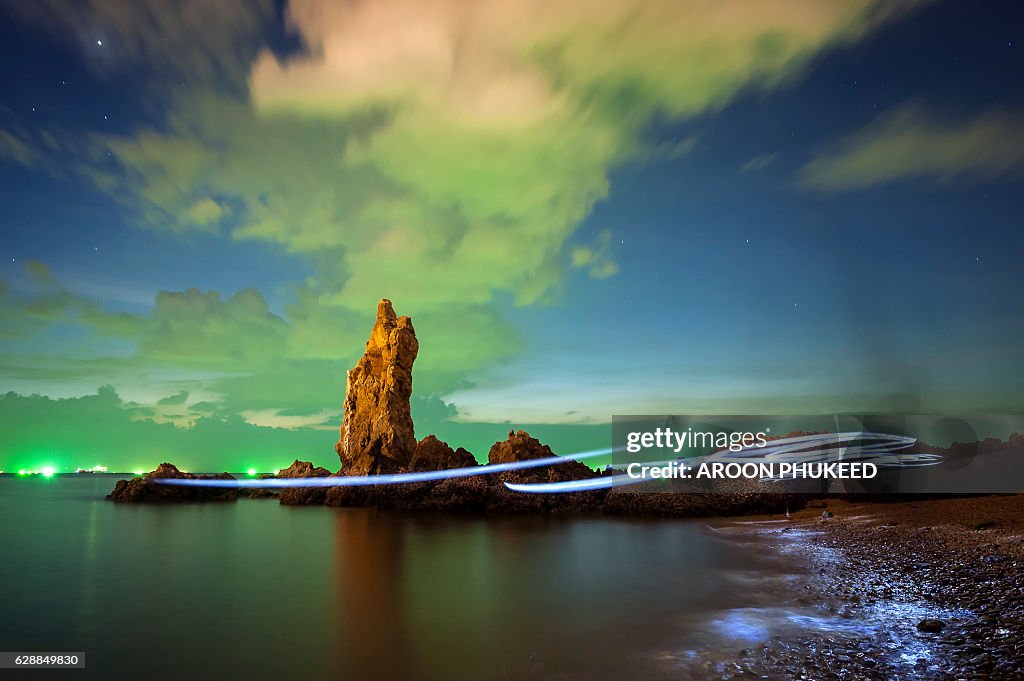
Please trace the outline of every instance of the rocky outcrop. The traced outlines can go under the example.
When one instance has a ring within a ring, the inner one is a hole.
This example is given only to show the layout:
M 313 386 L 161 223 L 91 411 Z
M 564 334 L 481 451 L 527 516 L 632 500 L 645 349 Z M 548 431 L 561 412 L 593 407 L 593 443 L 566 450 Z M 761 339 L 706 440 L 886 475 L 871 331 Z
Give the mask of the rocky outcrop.
M 445 470 L 453 468 L 476 466 L 477 462 L 474 456 L 462 447 L 454 451 L 450 446 L 433 435 L 429 435 L 418 442 L 412 458 L 407 468 L 411 472 Z
M 236 480 L 227 472 L 211 476 L 197 475 L 181 471 L 171 463 L 161 463 L 155 470 L 143 476 L 117 481 L 114 490 L 106 498 L 118 502 L 177 502 L 200 501 L 234 501 L 238 499 L 238 490 L 234 488 L 202 487 L 195 487 L 157 484 L 153 480 L 165 478 L 190 479 L 213 479 Z
M 142 477 L 147 480 L 158 478 L 171 478 L 194 479 L 200 477 L 187 472 L 180 471 L 174 464 L 163 462 L 155 470 Z
M 488 464 L 500 464 L 545 458 L 549 458 L 555 456 L 550 447 L 541 444 L 537 439 L 532 437 L 525 431 L 521 429 L 517 432 L 510 430 L 506 440 L 496 443 L 489 449 L 488 458 Z
M 378 305 L 376 321 L 366 345 L 365 354 L 348 373 L 343 421 L 336 449 L 342 464 L 341 475 L 365 475 L 395 473 L 407 467 L 415 452 L 417 445 L 410 410 L 410 399 L 412 391 L 412 370 L 419 346 L 410 317 L 397 317 L 390 300 L 384 299 Z
M 561 494 L 532 494 L 510 491 L 504 483 L 540 483 L 593 478 L 613 474 L 595 472 L 580 461 L 563 460 L 550 465 L 506 471 L 501 473 L 452 478 L 436 481 L 394 485 L 339 487 L 311 490 L 288 490 L 281 495 L 281 503 L 291 505 L 323 504 L 344 507 L 373 507 L 406 511 L 444 511 L 464 513 L 521 513 L 525 512 L 687 517 L 784 512 L 788 507 L 793 510 L 803 506 L 802 495 L 792 495 L 737 492 L 722 494 L 634 493 L 602 489 Z M 488 464 L 494 465 L 556 457 L 550 448 L 523 430 L 511 431 L 506 439 L 496 443 L 489 449 Z M 443 464 L 462 463 L 448 445 L 429 435 L 418 446 L 409 468 L 420 466 L 419 470 L 439 470 Z
M 316 467 L 310 462 L 301 461 L 296 459 L 290 466 L 277 472 L 276 476 L 269 476 L 279 478 L 298 478 L 321 477 L 326 477 L 332 474 L 328 469 L 321 467 Z
M 296 459 L 291 465 L 284 469 L 279 470 L 276 474 L 261 474 L 258 479 L 326 477 L 333 474 L 326 468 L 314 466 L 311 462 L 300 461 Z M 254 487 L 246 487 L 239 489 L 239 496 L 255 499 L 279 498 L 282 494 L 280 490 L 276 488 Z
M 510 430 L 507 439 L 493 444 L 488 453 L 488 463 L 492 465 L 557 457 L 550 447 L 541 443 L 538 439 L 531 437 L 525 430 L 514 431 Z M 593 470 L 581 462 L 570 459 L 565 459 L 550 466 L 517 470 L 502 474 L 502 481 L 523 483 L 530 482 L 557 482 L 593 478 L 597 475 Z
M 597 473 L 578 461 L 565 460 L 552 465 L 493 474 L 469 476 L 435 481 L 394 485 L 341 487 L 291 494 L 291 490 L 281 496 L 281 504 L 305 505 L 320 502 L 335 506 L 369 506 L 405 510 L 439 510 L 465 512 L 524 512 L 528 511 L 575 512 L 600 512 L 605 491 L 555 495 L 524 494 L 510 491 L 504 483 L 552 482 L 594 477 Z M 475 458 L 465 449 L 454 450 L 434 436 L 428 436 L 420 442 L 408 468 L 412 470 L 442 470 L 476 465 Z M 511 432 L 507 440 L 493 444 L 488 463 L 508 463 L 554 457 L 552 450 L 524 431 Z

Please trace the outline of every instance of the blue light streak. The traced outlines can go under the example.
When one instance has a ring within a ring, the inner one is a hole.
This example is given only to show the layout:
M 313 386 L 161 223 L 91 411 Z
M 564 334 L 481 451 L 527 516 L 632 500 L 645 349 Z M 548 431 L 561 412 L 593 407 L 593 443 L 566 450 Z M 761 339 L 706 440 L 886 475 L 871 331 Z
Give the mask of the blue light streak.
M 514 483 L 504 483 L 507 488 L 513 491 L 528 493 L 560 493 L 599 490 L 610 488 L 618 484 L 628 484 L 636 481 L 627 475 L 617 475 L 598 478 L 547 483 L 528 483 L 524 484 Z
M 942 461 L 942 456 L 926 453 L 900 453 L 916 443 L 917 439 L 910 436 L 852 431 L 848 432 L 804 435 L 771 441 L 764 447 L 752 445 L 735 452 L 727 450 L 687 460 L 689 465 L 698 466 L 703 462 L 718 461 L 740 463 L 801 463 L 845 461 L 871 462 L 881 468 L 913 467 L 935 465 Z M 545 483 L 504 483 L 509 490 L 525 493 L 554 494 L 604 489 L 651 481 L 644 478 L 634 478 L 624 473 L 595 479 Z M 665 465 L 677 459 L 649 463 L 646 465 Z M 774 482 L 783 478 L 763 478 L 760 482 Z M 822 448 L 823 444 L 840 445 Z M 862 444 L 850 445 L 858 440 Z
M 150 481 L 159 484 L 196 487 L 251 488 L 281 488 L 359 486 L 397 484 L 435 481 L 455 478 L 494 474 L 510 471 L 560 464 L 572 460 L 583 460 L 612 454 L 614 450 L 609 448 L 559 456 L 555 456 L 531 460 L 434 471 L 366 476 L 334 476 L 322 478 L 272 479 L 242 480 L 222 480 L 155 478 Z

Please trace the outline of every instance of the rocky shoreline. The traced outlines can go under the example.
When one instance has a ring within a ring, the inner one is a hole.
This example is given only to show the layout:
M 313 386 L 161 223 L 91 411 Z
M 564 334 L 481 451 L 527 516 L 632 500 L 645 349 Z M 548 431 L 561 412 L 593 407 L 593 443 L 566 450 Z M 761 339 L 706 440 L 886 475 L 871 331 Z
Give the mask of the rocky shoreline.
M 816 608 L 839 624 L 822 629 L 809 628 L 801 637 L 779 637 L 739 651 L 734 659 L 702 660 L 703 674 L 712 678 L 977 680 L 1024 678 L 1024 494 L 983 497 L 912 500 L 890 503 L 872 503 L 834 499 L 813 501 L 786 521 L 764 518 L 751 529 L 808 565 L 810 576 L 798 603 Z
M 154 471 L 143 476 L 118 481 L 108 500 L 124 503 L 164 503 L 218 501 L 236 501 L 240 498 L 277 499 L 280 504 L 289 506 L 370 507 L 383 510 L 477 514 L 525 513 L 578 514 L 687 518 L 780 513 L 801 508 L 808 497 L 804 495 L 760 492 L 751 484 L 739 480 L 726 492 L 711 494 L 695 494 L 623 491 L 607 489 L 561 494 L 530 494 L 509 490 L 505 483 L 527 484 L 593 478 L 609 474 L 595 472 L 578 461 L 568 460 L 563 463 L 493 474 L 468 476 L 437 481 L 384 485 L 297 487 L 280 490 L 262 487 L 201 487 L 158 484 L 166 478 L 235 480 L 228 472 L 212 476 L 196 475 L 180 471 L 172 463 L 163 463 Z M 492 448 L 492 460 L 523 461 L 554 456 L 550 449 L 523 431 L 517 431 Z M 342 483 L 346 477 L 297 459 L 292 465 L 274 475 L 262 475 L 260 479 L 335 478 Z

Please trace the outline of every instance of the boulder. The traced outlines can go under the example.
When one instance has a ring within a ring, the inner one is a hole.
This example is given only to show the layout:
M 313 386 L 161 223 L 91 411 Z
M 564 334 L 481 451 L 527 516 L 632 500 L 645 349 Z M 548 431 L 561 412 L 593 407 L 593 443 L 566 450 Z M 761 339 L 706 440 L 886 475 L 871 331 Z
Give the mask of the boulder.
M 301 461 L 296 459 L 290 466 L 279 471 L 276 475 L 270 477 L 285 478 L 329 477 L 332 473 L 328 469 L 321 467 L 316 467 L 310 462 Z
M 413 456 L 407 468 L 411 471 L 434 471 L 465 467 L 476 466 L 477 462 L 474 456 L 462 447 L 454 451 L 450 446 L 433 435 L 429 435 L 418 442 Z
M 543 444 L 523 430 L 510 431 L 506 440 L 496 443 L 489 449 L 488 464 L 501 464 L 557 457 L 548 445 Z M 500 479 L 504 482 L 522 483 L 543 482 L 557 482 L 597 477 L 598 474 L 582 462 L 571 459 L 564 459 L 549 466 L 545 466 L 515 470 L 500 474 Z
M 333 475 L 328 469 L 315 466 L 310 462 L 301 461 L 296 459 L 289 467 L 282 469 L 275 474 L 261 474 L 258 479 L 326 477 Z M 239 495 L 253 499 L 279 498 L 281 494 L 280 490 L 275 488 L 246 487 L 239 490 Z
M 238 488 L 196 487 L 158 484 L 153 480 L 158 479 L 175 478 L 180 479 L 235 480 L 233 476 L 225 472 L 217 475 L 197 475 L 181 471 L 171 463 L 161 463 L 155 470 L 141 477 L 118 480 L 114 489 L 107 498 L 116 502 L 127 502 L 131 503 L 150 502 L 224 501 L 234 501 L 238 499 Z
M 514 431 L 510 430 L 506 441 L 496 442 L 490 449 L 488 455 L 488 464 L 499 464 L 551 457 L 555 456 L 549 446 L 541 444 L 537 439 L 532 437 L 525 430 Z

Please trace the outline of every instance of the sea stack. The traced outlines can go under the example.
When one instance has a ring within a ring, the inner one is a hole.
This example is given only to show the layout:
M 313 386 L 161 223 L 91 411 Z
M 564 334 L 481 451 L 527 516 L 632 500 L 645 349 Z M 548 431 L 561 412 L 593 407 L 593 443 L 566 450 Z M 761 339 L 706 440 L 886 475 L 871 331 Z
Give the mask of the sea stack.
M 412 371 L 419 347 L 411 319 L 397 316 L 389 299 L 382 299 L 378 305 L 376 321 L 366 345 L 366 351 L 354 368 L 348 371 L 343 421 L 336 449 L 341 461 L 343 475 L 368 475 L 395 473 L 407 468 L 417 447 L 410 407 L 412 388 Z

